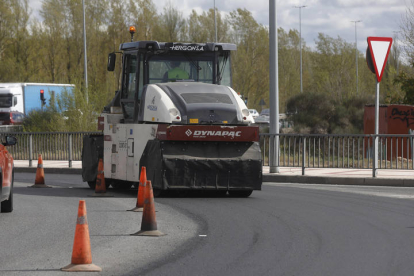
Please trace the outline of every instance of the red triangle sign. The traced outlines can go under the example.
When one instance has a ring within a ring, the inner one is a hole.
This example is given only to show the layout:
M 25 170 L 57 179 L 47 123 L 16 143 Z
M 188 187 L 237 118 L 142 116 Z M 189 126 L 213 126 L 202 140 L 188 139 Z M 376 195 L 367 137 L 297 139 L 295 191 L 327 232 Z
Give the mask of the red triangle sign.
M 377 77 L 377 81 L 380 82 L 383 74 L 386 63 L 390 50 L 392 43 L 392 38 L 386 37 L 368 37 L 367 40 L 369 49 L 375 70 L 376 75 Z

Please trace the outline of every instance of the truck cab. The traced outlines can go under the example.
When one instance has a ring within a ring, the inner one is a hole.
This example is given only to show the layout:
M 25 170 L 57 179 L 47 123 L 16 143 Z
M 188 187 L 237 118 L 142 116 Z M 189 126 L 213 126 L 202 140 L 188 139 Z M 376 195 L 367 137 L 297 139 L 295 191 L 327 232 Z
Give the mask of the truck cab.
M 4 112 L 17 111 L 22 112 L 23 108 L 23 90 L 21 86 L 12 84 L 0 84 L 0 112 Z

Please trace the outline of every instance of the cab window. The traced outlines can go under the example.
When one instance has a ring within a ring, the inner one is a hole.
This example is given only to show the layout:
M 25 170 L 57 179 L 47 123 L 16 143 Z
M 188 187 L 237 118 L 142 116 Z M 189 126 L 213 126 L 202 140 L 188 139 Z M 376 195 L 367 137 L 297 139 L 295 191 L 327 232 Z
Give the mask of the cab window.
M 193 57 L 189 58 L 184 57 L 162 56 L 155 56 L 150 59 L 148 63 L 148 80 L 150 84 L 155 83 L 159 83 L 171 81 L 167 76 L 169 71 L 174 69 L 174 67 L 181 71 L 184 71 L 188 77 L 189 80 L 193 80 L 197 82 L 213 83 L 213 63 L 212 58 L 206 57 L 197 58 Z
M 123 109 L 124 115 L 126 120 L 132 119 L 134 115 L 134 111 L 135 103 L 134 104 L 135 97 L 137 77 L 137 54 L 126 54 L 124 61 L 124 67 L 123 86 L 121 98 L 121 104 Z
M 125 67 L 124 86 L 122 98 L 127 99 L 133 100 L 135 95 L 136 84 L 137 62 L 137 56 L 134 54 L 127 54 L 125 57 Z
M 231 82 L 232 84 L 231 77 L 230 58 L 231 57 L 221 55 L 220 57 L 219 55 L 219 68 L 220 76 L 221 80 L 219 80 L 219 84 L 231 87 Z
M 140 55 L 139 68 L 139 78 L 138 95 L 138 100 L 142 99 L 141 98 L 143 88 L 144 78 L 144 73 L 143 62 L 144 58 L 143 54 Z

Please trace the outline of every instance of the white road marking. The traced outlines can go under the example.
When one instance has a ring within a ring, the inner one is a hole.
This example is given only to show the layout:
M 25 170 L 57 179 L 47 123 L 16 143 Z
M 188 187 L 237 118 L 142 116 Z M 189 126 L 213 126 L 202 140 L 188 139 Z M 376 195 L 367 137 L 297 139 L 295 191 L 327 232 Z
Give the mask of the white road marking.
M 359 186 L 337 185 L 315 184 L 306 184 L 284 183 L 265 183 L 264 185 L 284 187 L 293 187 L 297 188 L 318 190 L 342 192 L 366 195 L 385 197 L 407 199 L 414 199 L 414 187 L 390 187 L 368 186 Z

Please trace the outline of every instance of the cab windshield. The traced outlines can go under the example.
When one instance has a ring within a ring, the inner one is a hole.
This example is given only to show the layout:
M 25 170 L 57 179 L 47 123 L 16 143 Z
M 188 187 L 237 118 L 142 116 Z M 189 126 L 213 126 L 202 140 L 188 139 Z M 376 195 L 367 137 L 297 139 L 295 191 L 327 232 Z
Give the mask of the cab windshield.
M 148 63 L 148 70 L 149 84 L 167 82 L 173 82 L 179 80 L 187 80 L 213 84 L 213 77 L 214 73 L 213 62 L 213 56 L 209 57 L 171 56 L 153 56 Z
M 7 107 L 12 107 L 12 102 L 13 96 L 9 94 L 5 95 L 0 95 L 0 107 L 6 108 Z

